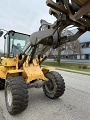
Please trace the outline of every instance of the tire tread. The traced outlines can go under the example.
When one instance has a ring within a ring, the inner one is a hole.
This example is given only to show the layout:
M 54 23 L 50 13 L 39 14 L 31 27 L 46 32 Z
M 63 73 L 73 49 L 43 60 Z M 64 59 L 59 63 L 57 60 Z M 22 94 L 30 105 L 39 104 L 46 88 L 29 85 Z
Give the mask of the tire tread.
M 43 90 L 46 96 L 52 99 L 55 99 L 62 96 L 64 94 L 65 88 L 65 83 L 63 78 L 59 73 L 54 71 L 49 71 L 51 72 L 47 72 L 45 75 L 46 78 L 51 79 L 53 80 L 51 81 L 55 81 L 56 86 L 57 84 L 57 88 L 55 92 L 56 93 L 50 93 L 54 95 L 53 96 L 52 98 L 51 96 L 47 91 L 45 88 L 45 86 L 43 86 Z
M 22 112 L 27 108 L 28 104 L 28 93 L 27 86 L 24 80 L 21 76 L 17 77 L 11 77 L 7 78 L 5 85 L 6 88 L 7 84 L 11 84 L 10 85 L 12 89 L 12 94 L 13 98 L 12 107 L 11 108 L 7 105 L 7 101 L 6 100 L 6 105 L 8 110 L 11 115 L 13 115 L 18 114 Z M 6 99 L 6 95 L 5 93 L 5 97 Z M 6 91 L 5 92 L 6 94 Z

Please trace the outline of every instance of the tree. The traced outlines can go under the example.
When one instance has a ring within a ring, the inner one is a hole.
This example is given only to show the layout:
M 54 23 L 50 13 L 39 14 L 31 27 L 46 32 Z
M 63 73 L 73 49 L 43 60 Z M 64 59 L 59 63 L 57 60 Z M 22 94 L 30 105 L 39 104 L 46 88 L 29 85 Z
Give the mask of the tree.
M 77 40 L 75 41 L 74 41 L 66 43 L 63 45 L 57 48 L 58 55 L 57 56 L 57 61 L 60 65 L 61 52 L 64 51 L 64 54 L 69 55 L 70 55 L 70 52 L 72 52 L 76 54 L 76 53 L 80 54 L 81 57 L 81 48 L 80 44 L 78 40 Z M 74 34 L 70 31 L 66 29 L 66 31 L 65 29 L 62 33 L 63 36 L 68 35 L 72 35 Z M 66 53 L 65 54 L 65 52 L 66 52 Z

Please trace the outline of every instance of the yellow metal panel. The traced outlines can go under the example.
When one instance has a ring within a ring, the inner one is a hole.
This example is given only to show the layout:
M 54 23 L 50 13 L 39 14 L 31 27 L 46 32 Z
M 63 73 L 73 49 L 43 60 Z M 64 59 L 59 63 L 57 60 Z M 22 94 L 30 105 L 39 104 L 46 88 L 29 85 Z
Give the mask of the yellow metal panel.
M 42 68 L 42 71 L 44 74 L 48 72 L 50 69 L 46 68 Z
M 27 67 L 23 66 L 24 71 L 27 77 L 26 82 L 27 83 L 29 83 L 34 80 L 38 79 L 47 80 L 47 77 L 46 79 L 39 65 L 34 65 L 33 63 L 31 64 Z
M 12 74 L 13 73 L 17 73 L 24 72 L 24 70 L 17 69 L 15 70 L 11 70 L 7 71 L 7 73 Z
M 16 66 L 16 58 L 3 58 L 1 63 L 2 63 L 3 66 Z
M 43 66 L 42 71 L 44 74 L 50 70 L 55 70 L 55 68 L 53 67 L 44 67 Z
M 0 78 L 5 79 L 6 79 L 7 72 L 7 68 L 3 66 L 0 66 Z

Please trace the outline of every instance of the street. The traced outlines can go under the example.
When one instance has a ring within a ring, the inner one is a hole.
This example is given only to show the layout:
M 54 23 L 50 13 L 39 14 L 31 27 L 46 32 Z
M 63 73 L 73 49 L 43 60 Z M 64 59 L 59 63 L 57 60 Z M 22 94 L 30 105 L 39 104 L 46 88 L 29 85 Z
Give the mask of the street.
M 54 100 L 52 100 L 46 97 L 44 94 L 42 89 L 29 89 L 29 101 L 27 109 L 22 113 L 14 116 L 11 116 L 7 111 L 5 103 L 4 95 L 4 91 L 0 91 L 0 120 L 90 120 L 90 76 L 86 75 L 79 74 L 73 73 L 57 70 L 62 75 L 65 80 L 66 85 L 66 89 L 65 93 L 61 98 Z

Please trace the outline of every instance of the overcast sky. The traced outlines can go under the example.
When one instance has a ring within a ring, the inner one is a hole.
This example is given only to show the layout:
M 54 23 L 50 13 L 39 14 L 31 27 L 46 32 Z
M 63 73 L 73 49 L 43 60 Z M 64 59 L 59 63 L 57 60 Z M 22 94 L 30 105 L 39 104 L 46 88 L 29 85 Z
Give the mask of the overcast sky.
M 52 23 L 56 20 L 55 19 L 54 17 L 49 15 L 49 7 L 46 6 L 46 0 L 0 0 L 0 29 L 13 30 L 20 32 L 26 33 L 30 34 L 38 30 L 38 29 L 40 25 L 40 20 L 43 19 L 47 20 L 47 21 Z M 3 49 L 3 40 L 4 39 L 0 38 L 0 49 Z
M 0 0 L 0 29 L 13 30 L 24 33 L 30 34 L 36 31 L 38 31 L 38 30 L 40 26 L 40 20 L 43 19 L 47 20 L 50 24 L 50 21 L 52 24 L 55 20 L 55 18 L 53 16 L 49 15 L 49 7 L 47 7 L 46 2 L 46 0 Z M 4 46 L 4 41 L 2 36 L 0 39 L 0 50 L 3 50 Z M 84 34 L 84 40 L 86 40 L 90 41 L 89 38 L 90 38 L 89 36 L 90 32 L 88 35 Z M 57 0 L 53 0 L 55 1 Z

